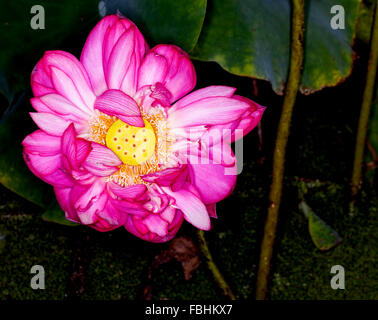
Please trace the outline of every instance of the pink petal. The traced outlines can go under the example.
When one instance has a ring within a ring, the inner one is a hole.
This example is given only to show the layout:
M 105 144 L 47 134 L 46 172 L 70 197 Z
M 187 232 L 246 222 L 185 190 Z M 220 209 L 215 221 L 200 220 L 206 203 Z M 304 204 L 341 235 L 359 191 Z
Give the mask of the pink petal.
M 106 147 L 97 143 L 92 143 L 91 145 L 92 149 L 87 157 L 84 162 L 83 165 L 87 170 L 95 175 L 100 176 L 108 176 L 112 174 L 118 170 L 118 166 L 122 165 L 122 162 L 116 155 L 113 151 Z
M 91 32 L 88 37 L 82 51 L 80 59 L 88 74 L 94 91 L 96 95 L 100 95 L 107 89 L 107 85 L 105 79 L 104 70 L 102 65 L 103 57 L 103 47 L 104 37 L 109 27 L 116 23 L 120 19 L 114 15 L 109 15 L 100 20 L 100 21 Z
M 112 182 L 110 182 L 108 186 L 109 186 L 110 190 L 117 196 L 121 198 L 130 199 L 134 199 L 138 198 L 144 194 L 147 190 L 147 187 L 143 184 L 139 184 L 126 187 L 123 187 L 116 183 Z
M 170 223 L 169 230 L 171 237 L 166 240 L 166 241 L 170 239 L 175 235 L 182 224 L 184 219 L 184 216 L 181 210 L 176 210 L 175 213 L 173 221 Z
M 136 216 L 132 216 L 130 214 L 127 220 L 126 219 L 125 227 L 128 231 L 136 235 L 137 236 L 141 237 L 141 235 L 143 236 L 149 232 L 149 230 L 145 224 L 144 224 L 142 219 Z
M 223 166 L 228 167 L 235 166 L 236 162 L 236 158 L 234 154 L 232 149 L 228 143 L 223 142 L 218 144 L 207 146 L 208 152 L 204 152 L 199 154 L 199 161 L 195 162 L 192 161 L 193 157 L 190 157 L 190 162 L 193 164 L 201 163 L 199 164 L 220 164 Z
M 177 147 L 181 147 L 184 145 L 182 145 L 186 140 L 194 142 L 198 141 L 202 136 L 204 134 L 209 130 L 208 126 L 203 125 L 199 125 L 199 126 L 188 127 L 184 128 L 179 128 L 171 129 L 170 131 L 175 137 L 182 138 L 186 138 L 184 139 L 179 139 L 176 144 Z
M 159 216 L 152 214 L 150 214 L 143 220 L 145 224 L 151 232 L 153 232 L 159 235 L 159 236 L 163 236 L 167 235 L 168 231 L 168 223 L 164 220 L 159 217 Z
M 145 54 L 148 49 L 148 47 L 143 37 L 137 28 L 134 25 L 135 38 L 134 49 L 129 66 L 128 70 L 123 79 L 121 86 L 121 90 L 127 93 L 130 92 L 134 96 L 137 90 L 138 82 L 138 71 L 142 62 L 143 58 Z
M 78 210 L 78 215 L 82 223 L 87 224 L 92 224 L 100 222 L 101 223 L 106 227 L 104 228 L 108 228 L 110 227 L 109 223 L 105 219 L 101 219 L 101 214 L 104 214 L 104 209 L 108 201 L 108 196 L 106 192 L 102 192 L 99 196 L 93 199 L 90 206 L 85 210 L 84 211 Z M 94 223 L 92 221 L 95 219 Z
M 138 71 L 140 64 L 145 52 L 144 40 L 139 31 L 135 26 L 131 26 L 122 34 L 114 45 L 107 61 L 104 65 L 105 69 L 105 76 L 109 89 L 120 89 L 126 93 L 133 96 L 135 94 L 137 87 L 138 75 Z
M 167 206 L 165 210 L 164 211 L 160 213 L 161 218 L 162 218 L 166 221 L 171 224 L 173 222 L 176 215 L 176 213 L 177 209 L 176 209 L 171 206 Z
M 58 111 L 59 103 L 58 101 L 56 105 L 58 108 L 54 107 L 55 105 L 52 101 L 47 102 L 51 105 L 49 106 L 41 100 L 49 96 L 54 96 L 61 97 L 58 99 L 65 99 L 61 96 L 56 94 L 47 94 L 47 95 L 30 99 L 32 105 L 34 109 L 40 113 L 48 113 L 56 116 L 66 121 L 75 123 L 78 127 L 84 130 L 88 125 L 88 120 L 89 116 L 81 114 L 81 110 L 77 112 L 78 109 L 72 111 L 70 114 L 67 109 L 66 114 L 63 114 L 63 112 L 60 108 Z M 55 109 L 55 111 L 49 107 L 51 106 Z
M 151 212 L 156 213 L 160 213 L 167 208 L 171 200 L 170 197 L 160 191 L 157 190 L 154 185 L 151 185 L 146 195 L 146 201 L 143 205 L 144 208 Z
M 180 173 L 172 184 L 171 187 L 172 191 L 176 192 L 180 190 L 184 185 L 187 181 L 188 174 L 188 170 L 182 170 L 181 173 Z
M 55 114 L 47 105 L 42 102 L 40 98 L 36 97 L 35 98 L 31 98 L 30 101 L 34 109 L 38 112 L 46 113 L 50 113 Z
M 103 224 L 104 220 L 103 222 L 104 219 L 108 225 L 107 228 L 117 226 L 117 227 L 123 225 L 126 219 L 126 215 L 120 213 L 118 209 L 115 207 L 111 201 L 107 201 L 105 206 L 103 210 L 98 212 L 97 215 L 101 220 Z
M 140 127 L 144 127 L 144 123 L 141 114 L 140 110 L 136 102 L 131 97 L 119 90 L 107 90 L 100 96 L 96 100 L 94 107 L 102 112 L 112 116 L 116 116 L 123 121 L 130 125 Z
M 237 119 L 237 120 L 225 124 L 215 125 L 211 126 L 201 137 L 202 144 L 203 143 L 205 143 L 210 146 L 220 143 L 230 143 L 234 141 L 233 137 L 235 136 L 235 130 L 240 123 L 241 119 Z
M 110 56 L 114 47 L 118 41 L 121 36 L 129 29 L 131 25 L 129 26 L 125 26 L 122 22 L 121 24 L 118 18 L 117 24 L 116 22 L 113 26 L 109 27 L 104 36 L 103 43 L 103 56 L 102 60 L 105 73 L 105 79 L 106 77 L 106 70 L 109 59 Z
M 71 193 L 72 201 L 80 219 L 81 223 L 86 224 L 90 224 L 95 223 L 97 219 L 96 212 L 102 210 L 106 203 L 106 195 L 107 194 L 103 193 L 105 187 L 105 183 L 101 180 L 97 180 L 92 184 L 88 186 L 84 186 L 76 185 L 73 189 Z
M 52 173 L 47 176 L 45 176 L 41 179 L 55 187 L 64 188 L 72 187 L 74 184 L 72 177 L 68 175 L 62 167 L 59 168 L 59 169 Z
M 169 218 L 164 218 L 162 214 L 158 217 L 163 220 L 169 223 L 166 231 L 165 228 L 165 223 L 159 224 L 160 220 L 154 221 L 149 221 L 146 223 L 145 219 L 140 218 L 136 216 L 129 216 L 125 223 L 125 227 L 129 232 L 142 239 L 148 241 L 152 242 L 157 243 L 165 242 L 171 240 L 175 236 L 183 221 L 183 215 L 181 211 L 173 208 L 167 207 L 166 211 Z M 154 218 L 150 218 L 151 214 L 148 219 L 156 219 Z M 154 233 L 157 232 L 161 234 L 161 237 L 158 233 Z M 150 231 L 149 227 L 152 229 Z
M 70 124 L 71 123 L 67 121 L 58 116 L 54 115 L 50 113 L 35 113 L 31 112 L 30 115 L 35 123 L 36 123 L 38 127 L 47 133 L 54 136 L 61 136 L 66 129 Z
M 71 199 L 71 194 L 72 188 L 61 188 L 55 187 L 54 190 L 57 200 L 59 204 L 65 213 L 66 218 L 71 221 L 80 223 L 80 221 L 78 217 L 75 209 L 72 204 Z
M 122 81 L 128 71 L 133 53 L 134 53 L 134 49 L 135 33 L 133 29 L 130 29 L 125 32 L 122 35 L 117 41 L 113 48 L 107 64 L 105 71 L 105 75 L 108 85 L 109 89 L 120 89 L 121 87 Z M 129 92 L 129 94 L 133 94 L 135 92 Z
M 48 134 L 41 130 L 36 130 L 25 138 L 22 143 L 24 147 L 26 152 L 34 154 L 41 156 L 51 156 L 59 154 L 61 146 L 60 139 L 59 137 L 52 136 Z
M 145 217 L 148 213 L 148 211 L 143 208 L 139 203 L 130 200 L 112 200 L 113 205 L 118 208 L 118 209 L 121 213 L 126 214 L 134 215 L 140 217 Z
M 101 219 L 96 222 L 96 223 L 89 225 L 88 226 L 100 232 L 108 232 L 116 229 L 120 227 L 122 225 L 110 225 L 106 220 L 102 219 Z
M 81 167 L 77 170 L 73 170 L 72 169 L 70 166 L 65 164 L 66 170 L 72 170 L 70 174 L 74 180 L 81 184 L 86 185 L 93 183 L 98 177 L 94 176 L 94 175 L 83 168 Z
M 232 97 L 232 96 L 236 90 L 235 88 L 224 86 L 210 86 L 195 91 L 187 95 L 175 103 L 169 111 L 169 114 L 190 104 L 197 101 L 205 98 L 216 97 Z
M 46 87 L 42 85 L 41 84 L 34 81 L 31 81 L 31 85 L 34 96 L 38 97 L 43 95 L 51 93 L 55 93 L 56 92 L 54 88 Z
M 180 146 L 177 142 L 174 146 L 174 150 L 182 163 L 201 164 L 220 164 L 224 166 L 229 167 L 234 166 L 236 162 L 236 159 L 233 151 L 227 141 L 223 141 L 220 143 L 212 144 L 207 140 L 200 138 L 199 141 L 184 144 L 184 143 Z
M 42 156 L 35 154 L 29 154 L 27 155 L 28 159 L 27 163 L 28 162 L 40 176 L 47 176 L 58 170 L 61 166 L 61 156 L 60 154 L 51 156 Z
M 235 129 L 243 130 L 242 131 L 242 136 L 240 132 L 239 135 L 233 136 L 233 141 L 238 139 L 247 134 L 254 128 L 257 126 L 257 125 L 261 120 L 263 114 L 266 108 L 246 98 L 238 96 L 235 96 L 235 98 L 248 103 L 252 106 L 245 114 L 244 113 L 240 122 Z
M 78 108 L 74 105 L 68 100 L 62 96 L 57 94 L 48 94 L 39 98 L 49 109 L 56 113 L 63 115 L 69 116 L 73 116 L 73 119 L 88 120 L 92 115 L 91 113 L 82 110 Z
M 61 139 L 61 149 L 64 161 L 67 160 L 67 169 L 71 169 L 71 167 L 76 170 L 78 170 L 80 166 L 85 159 L 88 155 L 91 149 L 90 143 L 82 139 L 76 138 L 77 134 L 73 124 L 71 124 L 65 131 Z
M 196 196 L 192 192 L 182 189 L 177 192 L 172 192 L 168 187 L 162 187 L 163 191 L 173 198 L 175 199 L 175 204 L 183 213 L 186 220 L 193 225 L 198 228 L 202 230 L 210 230 L 211 227 L 210 220 L 207 210 L 203 202 Z
M 168 118 L 168 121 L 170 128 L 175 128 L 202 125 L 216 125 L 231 122 L 236 120 L 250 107 L 246 102 L 235 99 L 224 97 L 211 97 L 199 100 L 171 113 Z
M 88 112 L 92 110 L 93 105 L 95 98 L 87 73 L 82 64 L 71 54 L 63 51 L 47 51 L 43 58 L 43 63 L 46 70 L 51 70 L 52 81 L 56 90 L 68 99 L 80 107 L 82 102 L 84 103 L 83 110 L 87 108 Z M 73 87 L 67 83 L 66 79 L 59 79 L 64 76 L 69 78 L 74 85 Z
M 38 177 L 44 181 L 54 186 L 61 187 L 71 187 L 73 184 L 72 178 L 69 177 L 66 173 L 62 171 L 61 157 L 59 155 L 44 157 L 38 156 L 40 155 L 31 154 L 25 151 L 23 155 L 25 161 L 30 170 Z
M 175 182 L 177 178 L 181 175 L 183 171 L 187 172 L 187 170 L 186 166 L 179 166 L 181 167 L 168 168 L 161 171 L 154 172 L 146 175 L 143 175 L 142 178 L 145 181 L 153 183 L 156 183 L 162 186 L 169 186 Z M 185 176 L 186 178 L 186 173 Z
M 43 62 L 43 58 L 42 57 L 34 68 L 31 74 L 31 84 L 34 96 L 38 97 L 39 96 L 50 93 L 54 93 L 55 91 L 54 87 L 51 81 L 51 78 L 44 66 Z
M 153 53 L 165 58 L 168 64 L 168 69 L 164 81 L 160 81 L 170 92 L 172 96 L 171 102 L 173 102 L 184 96 L 194 88 L 196 83 L 196 75 L 195 70 L 191 61 L 188 55 L 178 47 L 173 45 L 166 45 L 162 44 L 155 47 L 151 49 L 151 53 Z M 155 59 L 154 62 L 157 63 L 161 63 L 161 59 Z
M 200 194 L 202 199 L 205 204 L 216 203 L 228 196 L 234 188 L 236 183 L 236 175 L 225 175 L 225 167 L 219 164 L 195 164 L 189 166 L 190 178 L 191 176 L 191 182 L 196 188 Z
M 147 85 L 140 88 L 137 92 L 134 98 L 143 109 L 145 113 L 149 113 L 152 106 L 153 107 L 161 106 L 169 109 L 172 95 L 165 87 L 161 82 L 157 82 L 153 85 Z
M 149 52 L 144 58 L 139 70 L 138 85 L 138 89 L 139 89 L 146 85 L 154 85 L 159 82 L 162 83 L 165 79 L 168 69 L 168 63 L 164 56 L 162 56 L 154 52 Z
M 215 203 L 213 204 L 207 204 L 206 207 L 208 211 L 210 217 L 213 218 L 217 218 L 216 208 L 216 204 Z
M 51 76 L 54 86 L 59 94 L 62 95 L 70 101 L 84 112 L 90 112 L 93 107 L 93 103 L 89 106 L 87 106 L 81 97 L 80 94 L 71 78 L 63 71 L 55 67 L 51 67 Z M 94 98 L 93 101 L 94 103 Z

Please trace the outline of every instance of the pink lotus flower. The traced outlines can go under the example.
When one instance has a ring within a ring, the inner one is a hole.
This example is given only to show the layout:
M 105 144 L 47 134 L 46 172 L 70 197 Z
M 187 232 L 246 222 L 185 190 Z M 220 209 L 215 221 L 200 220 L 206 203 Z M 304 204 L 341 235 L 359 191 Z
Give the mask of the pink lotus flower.
M 254 128 L 261 119 L 264 108 L 245 98 L 234 95 L 235 89 L 223 86 L 212 86 L 189 93 L 196 85 L 196 76 L 194 68 L 187 54 L 174 45 L 159 45 L 150 49 L 136 26 L 124 17 L 111 15 L 102 19 L 91 32 L 85 44 L 79 61 L 71 54 L 61 51 L 48 51 L 37 64 L 30 77 L 34 96 L 30 101 L 37 112 L 31 113 L 31 117 L 40 129 L 27 136 L 23 141 L 25 161 L 34 174 L 53 186 L 58 201 L 68 220 L 87 225 L 99 231 L 108 231 L 123 226 L 130 232 L 146 241 L 163 242 L 174 237 L 184 219 L 199 229 L 210 230 L 210 217 L 216 217 L 215 204 L 231 193 L 236 181 L 236 173 L 225 174 L 225 169 L 234 169 L 236 161 L 229 144 Z

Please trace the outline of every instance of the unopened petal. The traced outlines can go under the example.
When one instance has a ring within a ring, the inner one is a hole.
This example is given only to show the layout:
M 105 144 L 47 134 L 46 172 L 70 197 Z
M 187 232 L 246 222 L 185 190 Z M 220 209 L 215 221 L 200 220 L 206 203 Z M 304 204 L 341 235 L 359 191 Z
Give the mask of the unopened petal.
M 173 45 L 167 45 L 161 44 L 151 49 L 151 53 L 158 55 L 156 56 L 164 57 L 167 64 L 167 70 L 164 78 L 162 78 L 160 82 L 167 88 L 172 95 L 171 102 L 173 102 L 179 99 L 191 91 L 195 87 L 196 81 L 196 73 L 192 63 L 187 53 L 186 53 L 178 47 Z M 161 68 L 161 59 L 155 59 L 149 63 L 160 64 L 159 66 L 155 66 L 154 68 Z M 152 85 L 155 83 L 149 83 Z

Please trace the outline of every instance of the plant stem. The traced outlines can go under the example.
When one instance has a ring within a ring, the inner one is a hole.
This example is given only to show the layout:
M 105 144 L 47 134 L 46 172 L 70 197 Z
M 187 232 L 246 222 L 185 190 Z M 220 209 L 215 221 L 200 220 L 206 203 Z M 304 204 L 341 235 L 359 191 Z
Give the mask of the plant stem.
M 263 300 L 267 298 L 267 294 L 271 260 L 278 219 L 279 209 L 281 200 L 286 147 L 288 139 L 293 109 L 295 102 L 301 79 L 304 50 L 303 46 L 304 36 L 304 0 L 292 0 L 292 7 L 291 48 L 291 52 L 289 72 L 285 93 L 281 115 L 278 128 L 275 148 L 274 150 L 272 182 L 269 197 L 270 203 L 265 224 L 264 234 L 262 242 L 257 280 L 256 295 L 256 300 Z
M 351 186 L 351 201 L 350 205 L 351 211 L 353 211 L 355 200 L 361 186 L 361 176 L 365 144 L 369 121 L 369 116 L 373 98 L 375 85 L 374 87 L 376 75 L 378 59 L 378 4 L 376 0 L 374 23 L 373 23 L 368 64 L 365 87 L 364 89 L 359 121 L 356 141 Z
M 209 269 L 212 273 L 214 277 L 214 278 L 218 285 L 222 290 L 224 295 L 230 298 L 230 300 L 236 300 L 236 298 L 223 276 L 214 262 L 212 256 L 210 252 L 204 235 L 204 231 L 200 230 L 199 229 L 198 234 L 200 248 L 202 252 L 206 259 L 207 264 Z

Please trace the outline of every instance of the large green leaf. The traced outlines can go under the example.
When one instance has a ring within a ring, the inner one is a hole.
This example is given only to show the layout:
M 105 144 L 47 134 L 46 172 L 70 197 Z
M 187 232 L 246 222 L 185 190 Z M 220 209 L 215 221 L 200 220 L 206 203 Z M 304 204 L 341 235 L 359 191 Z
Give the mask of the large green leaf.
M 106 14 L 115 13 L 119 10 L 124 15 L 135 23 L 139 27 L 146 37 L 149 42 L 153 44 L 162 43 L 173 43 L 188 51 L 194 48 L 200 34 L 206 11 L 206 0 L 126 0 L 105 0 L 105 6 L 104 10 Z
M 218 62 L 226 70 L 238 75 L 247 76 L 270 81 L 276 93 L 282 93 L 287 76 L 289 60 L 290 32 L 290 16 L 291 8 L 289 0 L 247 0 L 243 1 L 225 0 L 209 0 L 207 14 L 201 35 L 192 55 L 201 60 L 209 60 Z M 351 47 L 354 37 L 360 0 L 308 0 L 306 10 L 305 57 L 301 91 L 308 93 L 315 91 L 327 86 L 332 86 L 337 84 L 350 74 L 353 61 L 353 53 Z M 345 30 L 333 30 L 330 25 L 331 16 L 330 10 L 333 5 L 342 5 L 345 10 Z
M 21 143 L 25 136 L 36 129 L 32 121 L 27 113 L 28 109 L 28 102 L 24 94 L 13 104 L 11 109 L 0 122 L 0 183 L 9 189 L 32 202 L 43 207 L 50 203 L 52 195 L 52 191 L 51 187 L 34 176 L 25 164 L 22 154 L 22 148 Z

